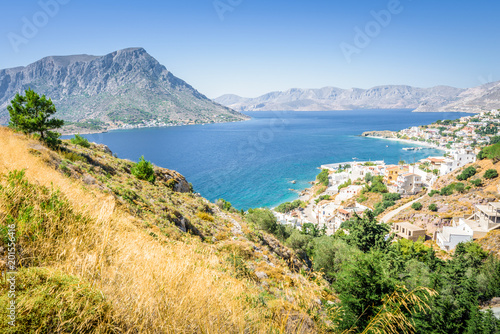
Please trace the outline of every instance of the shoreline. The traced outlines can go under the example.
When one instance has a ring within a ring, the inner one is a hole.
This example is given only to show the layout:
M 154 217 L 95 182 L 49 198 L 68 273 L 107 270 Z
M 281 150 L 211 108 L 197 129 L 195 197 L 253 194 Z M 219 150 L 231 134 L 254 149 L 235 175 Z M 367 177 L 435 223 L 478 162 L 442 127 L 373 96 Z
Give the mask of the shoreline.
M 434 149 L 447 152 L 446 151 L 446 149 L 441 148 L 434 145 L 435 144 L 431 144 L 424 142 L 416 141 L 407 139 L 393 138 L 389 138 L 373 136 L 361 136 L 364 138 L 379 139 L 393 141 L 402 142 L 410 144 Z
M 171 125 L 167 126 L 154 126 L 134 127 L 128 128 L 116 127 L 112 127 L 100 130 L 85 130 L 78 132 L 70 131 L 66 131 L 60 130 L 61 136 L 70 136 L 78 134 L 80 135 L 97 134 L 106 133 L 111 131 L 122 130 L 135 130 L 139 129 L 160 128 L 181 127 L 181 126 L 204 125 L 222 124 L 229 123 L 233 123 L 250 121 L 252 118 L 248 115 L 249 119 L 235 121 L 225 122 L 204 123 L 192 124 Z

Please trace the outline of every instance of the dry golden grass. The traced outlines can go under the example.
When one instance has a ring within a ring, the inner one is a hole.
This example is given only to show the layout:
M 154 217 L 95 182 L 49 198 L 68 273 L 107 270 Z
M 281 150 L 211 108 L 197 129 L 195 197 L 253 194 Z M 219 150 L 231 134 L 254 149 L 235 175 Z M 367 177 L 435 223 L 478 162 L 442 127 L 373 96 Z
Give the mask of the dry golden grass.
M 26 254 L 31 254 L 30 261 L 38 266 L 50 267 L 83 279 L 101 291 L 112 306 L 112 317 L 120 332 L 129 333 L 222 333 L 317 332 L 315 326 L 298 326 L 293 330 L 289 330 L 287 308 L 271 307 L 254 303 L 262 289 L 249 280 L 237 279 L 231 274 L 231 266 L 222 259 L 216 246 L 203 243 L 195 238 L 186 238 L 181 242 L 167 239 L 161 242 L 145 233 L 130 215 L 119 208 L 112 196 L 86 189 L 78 182 L 66 177 L 43 162 L 43 157 L 37 157 L 29 153 L 29 145 L 38 143 L 0 127 L 0 175 L 13 170 L 26 170 L 26 178 L 30 183 L 60 190 L 67 202 L 62 211 L 83 215 L 85 223 L 73 220 L 73 215 L 50 215 L 44 218 L 45 229 L 36 242 L 28 242 L 24 245 Z M 301 287 L 293 292 L 296 304 L 305 309 L 314 309 L 313 301 L 323 288 L 318 284 L 307 284 L 301 281 Z M 38 202 L 41 196 L 52 196 L 39 190 L 27 195 L 26 189 L 19 187 L 12 189 L 12 200 Z M 6 213 L 9 203 L 1 202 L 0 211 Z

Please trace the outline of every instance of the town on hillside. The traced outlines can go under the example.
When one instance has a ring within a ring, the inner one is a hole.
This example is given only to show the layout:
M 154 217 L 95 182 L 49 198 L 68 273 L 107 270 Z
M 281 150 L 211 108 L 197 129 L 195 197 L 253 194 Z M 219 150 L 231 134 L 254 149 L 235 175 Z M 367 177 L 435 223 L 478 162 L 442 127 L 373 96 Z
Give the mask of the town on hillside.
M 500 110 L 494 110 L 471 116 L 466 116 L 456 120 L 440 120 L 432 124 L 405 129 L 397 132 L 385 131 L 364 133 L 363 136 L 402 141 L 421 146 L 404 148 L 407 150 L 417 150 L 424 146 L 443 150 L 443 156 L 431 156 L 414 163 L 400 161 L 397 165 L 387 164 L 383 161 L 354 161 L 322 165 L 316 183 L 312 188 L 304 190 L 298 200 L 290 203 L 283 203 L 272 210 L 280 224 L 286 225 L 299 229 L 314 228 L 329 236 L 338 232 L 349 234 L 348 227 L 356 216 L 362 217 L 367 210 L 371 210 L 381 223 L 392 223 L 391 229 L 397 239 L 401 238 L 416 241 L 420 238 L 424 241 L 431 240 L 444 251 L 451 251 L 460 243 L 484 237 L 487 233 L 500 227 L 500 203 L 493 198 L 481 199 L 479 203 L 469 205 L 461 215 L 452 217 L 442 214 L 431 223 L 424 219 L 411 222 L 398 220 L 404 210 L 421 211 L 423 206 L 419 201 L 427 195 L 430 203 L 426 209 L 437 216 L 443 211 L 432 200 L 433 195 L 449 196 L 454 193 L 461 194 L 472 188 L 484 186 L 482 179 L 471 179 L 475 174 L 479 175 L 480 166 L 474 166 L 483 147 L 500 142 Z M 462 182 L 452 183 L 440 189 L 434 186 L 452 175 L 459 181 L 470 181 L 470 186 Z M 491 170 L 484 174 L 484 181 L 498 176 L 497 170 Z

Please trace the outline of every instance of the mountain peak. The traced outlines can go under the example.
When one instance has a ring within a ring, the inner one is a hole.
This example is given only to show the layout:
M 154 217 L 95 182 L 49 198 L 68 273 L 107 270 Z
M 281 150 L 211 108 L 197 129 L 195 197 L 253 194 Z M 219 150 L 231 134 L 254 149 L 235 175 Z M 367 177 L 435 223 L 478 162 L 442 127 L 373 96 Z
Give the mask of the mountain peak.
M 21 92 L 30 87 L 39 93 L 50 97 L 56 106 L 59 117 L 67 121 L 80 123 L 92 120 L 111 127 L 144 124 L 168 124 L 222 122 L 248 119 L 245 115 L 213 102 L 184 81 L 176 77 L 141 47 L 133 47 L 115 51 L 103 56 L 94 56 L 85 54 L 65 56 L 49 56 L 27 66 L 0 71 L 0 123 L 5 123 L 8 119 L 6 108 L 16 93 Z

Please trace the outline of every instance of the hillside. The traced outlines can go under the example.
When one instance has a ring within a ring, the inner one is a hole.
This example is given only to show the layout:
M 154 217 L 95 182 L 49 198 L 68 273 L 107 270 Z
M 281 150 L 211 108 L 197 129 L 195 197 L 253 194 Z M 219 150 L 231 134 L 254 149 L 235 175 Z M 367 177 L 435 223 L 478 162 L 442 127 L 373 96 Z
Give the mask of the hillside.
M 0 124 L 8 122 L 8 115 L 6 108 L 16 93 L 21 92 L 30 87 L 39 93 L 51 98 L 57 107 L 59 117 L 81 129 L 94 131 L 117 127 L 123 125 L 135 125 L 147 123 L 157 123 L 173 124 L 239 121 L 249 119 L 245 115 L 213 102 L 184 81 L 176 77 L 142 48 L 131 48 L 113 52 L 104 56 L 77 55 L 71 56 L 55 56 L 47 57 L 27 66 L 0 70 Z
M 155 184 L 139 180 L 130 173 L 132 162 L 116 158 L 106 147 L 92 144 L 88 149 L 65 142 L 60 152 L 50 151 L 35 141 L 0 127 L 0 185 L 1 267 L 5 269 L 8 246 L 7 226 L 14 224 L 17 231 L 17 322 L 21 327 L 14 329 L 2 321 L 0 328 L 1 333 L 30 332 L 35 328 L 44 328 L 43 332 L 162 333 L 267 333 L 271 332 L 304 333 L 324 332 L 334 324 L 327 320 L 325 304 L 334 298 L 326 288 L 326 282 L 308 272 L 292 252 L 275 238 L 245 221 L 239 212 L 223 209 L 192 193 L 186 179 L 176 172 L 155 166 Z M 3 305 L 8 302 L 6 286 L 2 285 L 0 296 Z M 6 319 L 6 310 L 2 307 L 1 315 Z
M 458 181 L 456 177 L 469 165 L 461 168 L 454 172 L 442 177 L 434 184 L 433 189 L 438 191 L 453 183 L 462 182 L 466 187 L 463 193 L 455 191 L 451 195 L 447 196 L 436 194 L 431 197 L 428 193 L 419 201 L 423 206 L 422 210 L 418 211 L 411 208 L 404 210 L 394 217 L 391 221 L 407 221 L 418 225 L 426 230 L 428 235 L 431 235 L 448 220 L 455 217 L 461 217 L 472 214 L 475 205 L 482 204 L 500 199 L 499 191 L 500 181 L 498 178 L 488 180 L 483 178 L 485 172 L 489 169 L 495 169 L 500 172 L 500 164 L 495 164 L 490 160 L 482 160 L 471 164 L 477 168 L 477 174 L 468 181 Z M 475 179 L 482 179 L 483 184 L 480 186 L 475 186 L 469 182 Z M 438 208 L 437 212 L 433 212 L 428 209 L 430 204 L 436 204 Z

